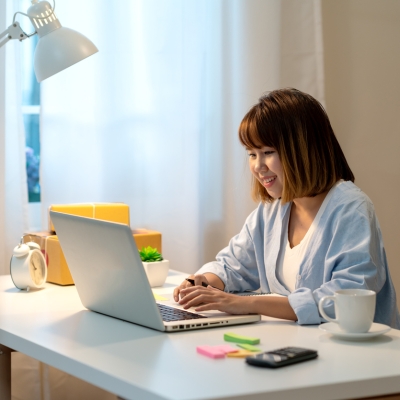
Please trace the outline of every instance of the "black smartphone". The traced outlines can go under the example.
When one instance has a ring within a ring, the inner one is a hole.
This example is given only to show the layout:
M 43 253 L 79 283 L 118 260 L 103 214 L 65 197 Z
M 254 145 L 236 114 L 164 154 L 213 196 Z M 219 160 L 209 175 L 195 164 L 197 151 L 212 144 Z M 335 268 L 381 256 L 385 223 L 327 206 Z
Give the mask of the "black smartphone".
M 251 365 L 270 368 L 276 368 L 281 367 L 308 360 L 315 359 L 318 355 L 317 351 L 303 348 L 295 347 L 287 347 L 275 350 L 257 354 L 253 356 L 246 357 L 246 362 Z

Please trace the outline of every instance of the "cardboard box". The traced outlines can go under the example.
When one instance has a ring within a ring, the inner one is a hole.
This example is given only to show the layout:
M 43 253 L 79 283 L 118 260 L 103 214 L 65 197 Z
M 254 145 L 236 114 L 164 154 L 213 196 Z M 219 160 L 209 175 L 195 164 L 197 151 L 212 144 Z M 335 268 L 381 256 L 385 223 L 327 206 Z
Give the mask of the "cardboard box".
M 51 232 L 46 231 L 44 232 L 28 232 L 23 235 L 23 241 L 24 243 L 32 241 L 36 243 L 40 246 L 41 250 L 45 257 L 48 269 L 47 278 L 47 282 L 54 283 L 60 285 L 73 285 L 74 282 L 68 267 L 67 262 L 63 253 L 58 237 Z M 160 232 L 143 229 L 132 230 L 132 233 L 139 251 L 144 247 L 150 246 L 156 248 L 161 254 L 162 250 L 162 236 Z
M 139 251 L 144 247 L 150 246 L 157 249 L 159 253 L 162 253 L 162 236 L 160 232 L 150 230 L 142 229 L 132 229 L 132 233 Z
M 103 220 L 125 224 L 129 226 L 130 224 L 129 205 L 122 203 L 83 203 L 79 204 L 65 204 L 51 205 L 49 208 L 49 212 L 51 210 L 65 213 L 80 216 Z M 49 231 L 53 232 L 56 231 L 49 215 Z

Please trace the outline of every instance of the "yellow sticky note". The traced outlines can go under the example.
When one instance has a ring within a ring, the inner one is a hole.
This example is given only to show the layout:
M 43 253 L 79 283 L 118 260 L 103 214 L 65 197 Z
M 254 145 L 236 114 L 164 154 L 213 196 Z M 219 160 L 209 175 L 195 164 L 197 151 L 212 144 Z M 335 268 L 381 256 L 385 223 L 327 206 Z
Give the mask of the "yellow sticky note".
M 162 301 L 166 301 L 169 299 L 167 298 L 166 298 L 160 295 L 153 293 L 155 300 Z
M 244 358 L 251 355 L 253 355 L 256 353 L 246 350 L 242 349 L 244 350 L 239 350 L 236 352 L 234 352 L 226 354 L 227 357 L 240 358 Z

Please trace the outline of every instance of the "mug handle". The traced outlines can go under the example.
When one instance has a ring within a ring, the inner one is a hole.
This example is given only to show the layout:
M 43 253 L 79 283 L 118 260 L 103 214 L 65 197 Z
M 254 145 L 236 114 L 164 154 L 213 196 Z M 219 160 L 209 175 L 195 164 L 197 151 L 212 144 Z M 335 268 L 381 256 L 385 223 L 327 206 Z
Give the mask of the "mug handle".
M 319 302 L 319 306 L 318 306 L 320 314 L 327 320 L 331 322 L 338 323 L 338 319 L 334 319 L 329 317 L 325 312 L 323 308 L 324 303 L 328 300 L 331 300 L 335 302 L 335 297 L 333 296 L 326 296 L 322 298 L 321 299 Z

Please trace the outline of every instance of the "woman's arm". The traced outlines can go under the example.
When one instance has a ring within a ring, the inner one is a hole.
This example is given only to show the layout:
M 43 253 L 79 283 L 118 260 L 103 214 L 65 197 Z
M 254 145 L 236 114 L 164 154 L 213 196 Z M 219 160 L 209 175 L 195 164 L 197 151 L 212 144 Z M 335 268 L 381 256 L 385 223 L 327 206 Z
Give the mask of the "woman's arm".
M 178 303 L 184 306 L 184 310 L 193 306 L 197 312 L 212 310 L 217 310 L 232 314 L 259 314 L 276 318 L 291 320 L 296 321 L 297 317 L 290 305 L 287 297 L 267 296 L 240 296 L 223 292 L 217 289 L 210 287 L 193 286 L 180 290 L 183 296 Z
M 216 256 L 216 260 L 203 265 L 195 274 L 213 273 L 219 277 L 225 285 L 224 292 L 236 292 L 253 291 L 260 288 L 260 279 L 259 264 L 264 260 L 266 247 L 270 246 L 265 244 L 265 219 L 275 220 L 277 206 L 273 202 L 273 206 L 260 203 L 258 207 L 252 212 L 246 220 L 240 232 L 230 240 L 228 246 L 222 249 Z M 264 284 L 263 290 L 268 293 L 270 288 Z M 275 212 L 270 212 L 272 207 Z M 260 272 L 264 276 L 265 272 Z

